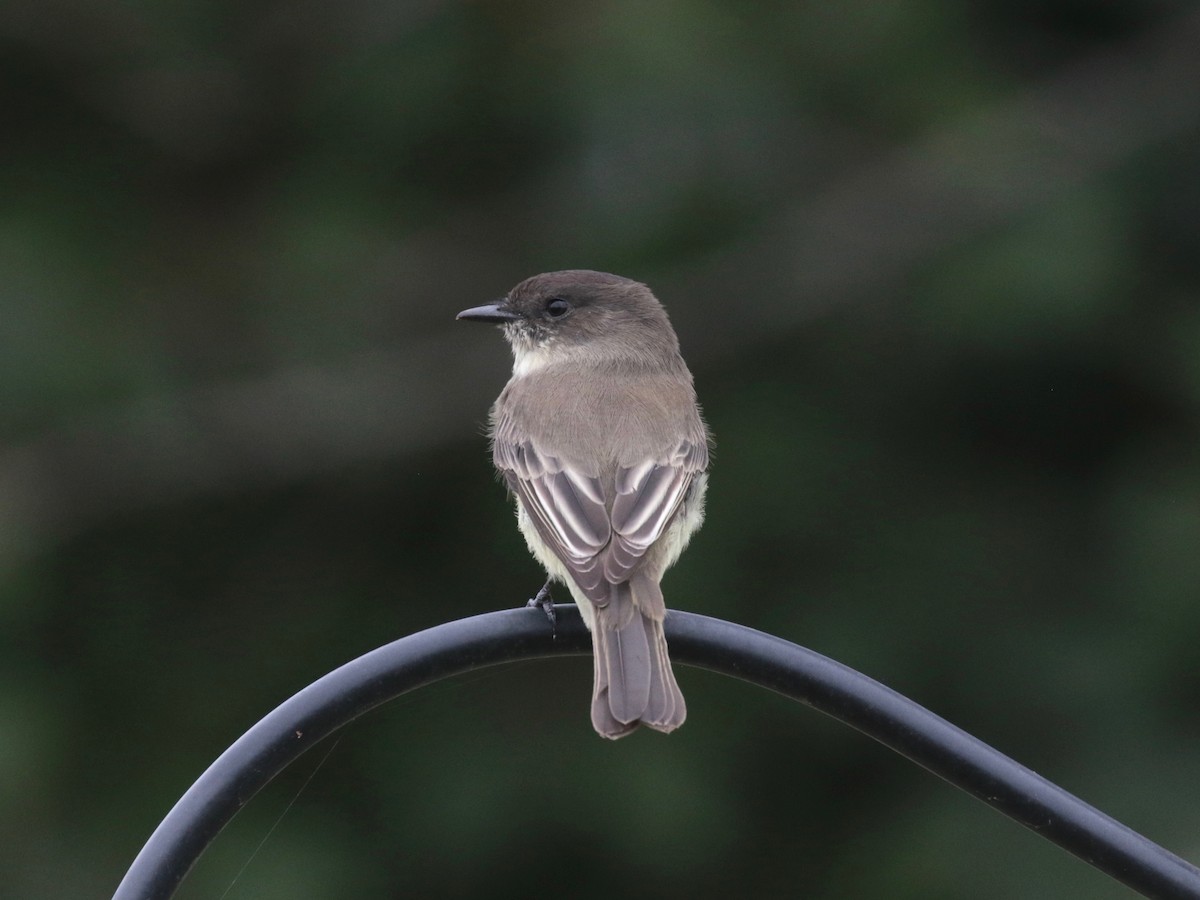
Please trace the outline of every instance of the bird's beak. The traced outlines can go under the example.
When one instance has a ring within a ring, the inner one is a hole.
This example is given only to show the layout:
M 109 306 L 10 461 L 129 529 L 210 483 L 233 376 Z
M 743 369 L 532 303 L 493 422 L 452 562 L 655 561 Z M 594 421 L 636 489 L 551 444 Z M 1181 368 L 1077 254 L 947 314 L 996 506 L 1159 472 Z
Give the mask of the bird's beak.
M 456 320 L 473 320 L 501 324 L 517 320 L 521 317 L 502 303 L 494 303 L 467 309 L 457 314 Z

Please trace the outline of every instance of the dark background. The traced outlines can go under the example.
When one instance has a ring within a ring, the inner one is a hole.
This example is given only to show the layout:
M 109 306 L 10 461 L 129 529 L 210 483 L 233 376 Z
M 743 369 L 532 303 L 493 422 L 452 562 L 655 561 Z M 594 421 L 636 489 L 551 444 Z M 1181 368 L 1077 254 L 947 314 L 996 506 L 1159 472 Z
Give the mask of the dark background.
M 1169 0 L 789 3 L 295 2 L 8 0 L 0 14 L 0 694 L 0 882 L 14 898 L 107 897 L 154 826 L 210 760 L 278 702 L 342 662 L 397 637 L 454 618 L 522 603 L 541 583 L 490 467 L 481 425 L 510 365 L 499 333 L 452 319 L 534 272 L 577 266 L 613 271 L 650 283 L 671 311 L 717 440 L 707 525 L 665 584 L 669 604 L 741 622 L 815 648 L 886 682 L 1183 856 L 1200 857 L 1200 27 L 1192 4 Z M 842 725 L 772 695 L 692 669 L 680 671 L 691 718 L 678 734 L 602 742 L 588 725 L 590 664 L 582 658 L 512 666 L 437 685 L 375 711 L 302 760 L 244 809 L 185 883 L 180 898 L 602 897 L 1122 898 L 1130 891 Z

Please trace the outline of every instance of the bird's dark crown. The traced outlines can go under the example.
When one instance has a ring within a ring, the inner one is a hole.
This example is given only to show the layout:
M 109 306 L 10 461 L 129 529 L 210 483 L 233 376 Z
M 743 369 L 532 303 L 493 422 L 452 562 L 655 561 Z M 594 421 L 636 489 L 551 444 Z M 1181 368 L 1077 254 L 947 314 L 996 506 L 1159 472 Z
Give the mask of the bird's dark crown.
M 619 365 L 652 368 L 683 368 L 674 331 L 661 304 L 646 285 L 628 278 L 590 270 L 566 270 L 535 275 L 518 284 L 501 301 L 462 311 L 457 318 L 500 324 L 515 353 L 514 373 L 528 372 L 572 359 L 576 364 Z
M 667 322 L 665 311 L 648 287 L 634 280 L 611 274 L 589 270 L 566 270 L 537 275 L 522 281 L 509 292 L 503 306 L 520 317 L 510 327 L 531 334 L 559 334 L 578 333 L 581 338 L 611 329 L 650 327 Z

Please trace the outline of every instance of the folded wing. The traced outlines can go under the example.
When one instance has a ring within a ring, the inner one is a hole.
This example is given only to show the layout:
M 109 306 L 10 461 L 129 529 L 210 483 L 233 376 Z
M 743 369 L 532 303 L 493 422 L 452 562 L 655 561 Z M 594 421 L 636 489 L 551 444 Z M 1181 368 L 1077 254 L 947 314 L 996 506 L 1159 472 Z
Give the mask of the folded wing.
M 607 485 L 603 479 L 583 472 L 531 441 L 511 442 L 497 440 L 493 448 L 493 460 L 519 498 L 542 538 L 572 574 L 583 593 L 601 608 L 609 601 L 611 585 L 626 582 L 639 565 L 650 547 L 661 537 L 683 501 L 695 474 L 707 467 L 707 446 L 684 440 L 660 459 L 649 459 L 632 466 L 620 467 Z

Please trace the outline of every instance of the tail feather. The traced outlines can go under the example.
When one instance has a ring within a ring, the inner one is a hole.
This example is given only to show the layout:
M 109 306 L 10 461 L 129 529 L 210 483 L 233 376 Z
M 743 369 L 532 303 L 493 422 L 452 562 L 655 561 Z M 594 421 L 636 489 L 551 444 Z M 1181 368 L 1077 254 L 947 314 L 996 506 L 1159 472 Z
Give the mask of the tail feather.
M 599 630 L 593 633 L 594 649 L 594 687 L 591 714 L 593 726 L 597 733 L 604 737 L 614 740 L 633 732 L 637 728 L 638 722 L 622 722 L 615 717 L 609 699 L 608 653 L 604 645 L 605 639 Z
M 660 588 L 651 578 L 635 576 L 631 582 L 614 585 L 606 605 L 597 608 L 593 631 L 595 676 L 592 709 L 593 726 L 603 736 L 615 739 L 631 733 L 639 723 L 666 733 L 684 723 L 686 706 L 671 667 L 662 624 L 665 611 Z
M 670 732 L 683 723 L 686 717 L 686 703 L 675 679 L 668 653 L 662 623 L 645 617 L 644 621 L 651 644 L 651 690 L 646 711 L 641 718 L 647 726 L 663 732 Z

